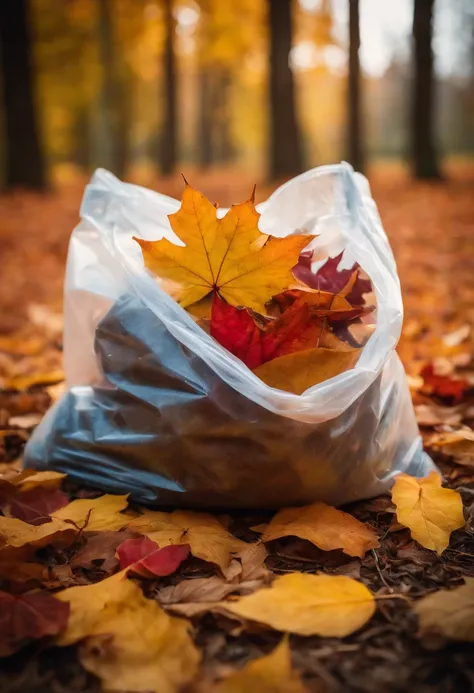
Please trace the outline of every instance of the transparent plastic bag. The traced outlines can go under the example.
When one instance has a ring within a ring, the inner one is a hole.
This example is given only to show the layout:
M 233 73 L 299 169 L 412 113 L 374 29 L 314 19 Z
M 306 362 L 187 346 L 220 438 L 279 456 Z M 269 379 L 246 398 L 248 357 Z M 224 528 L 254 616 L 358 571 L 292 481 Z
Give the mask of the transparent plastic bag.
M 64 339 L 67 392 L 44 417 L 25 450 L 26 466 L 63 471 L 81 482 L 115 492 L 130 492 L 137 501 L 165 506 L 274 508 L 319 500 L 337 505 L 383 493 L 400 471 L 424 477 L 433 465 L 423 450 L 403 369 L 395 350 L 401 329 L 403 309 L 395 262 L 366 180 L 345 163 L 313 169 L 281 186 L 259 207 L 261 231 L 282 237 L 296 231 L 319 235 L 310 246 L 331 258 L 344 251 L 341 268 L 358 263 L 371 279 L 377 302 L 377 325 L 353 369 L 312 387 L 299 396 L 268 387 L 239 360 L 196 325 L 191 316 L 161 289 L 158 281 L 145 270 L 139 246 L 132 239 L 133 234 L 152 241 L 164 236 L 177 243 L 166 216 L 178 209 L 180 202 L 137 186 L 122 183 L 105 170 L 98 170 L 86 188 L 81 210 L 82 220 L 71 236 L 65 286 L 65 330 Z

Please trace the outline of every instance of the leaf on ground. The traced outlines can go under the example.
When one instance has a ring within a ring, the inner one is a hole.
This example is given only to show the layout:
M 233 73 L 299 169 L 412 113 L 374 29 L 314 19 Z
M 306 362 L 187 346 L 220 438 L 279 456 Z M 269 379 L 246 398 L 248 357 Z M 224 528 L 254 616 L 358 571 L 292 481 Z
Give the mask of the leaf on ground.
M 313 252 L 306 252 L 301 254 L 297 264 L 293 270 L 295 277 L 302 282 L 311 288 L 326 291 L 333 293 L 339 293 L 348 287 L 348 283 L 353 279 L 353 283 L 346 295 L 348 301 L 352 306 L 364 304 L 363 294 L 371 291 L 371 282 L 361 277 L 358 270 L 358 266 L 356 263 L 351 269 L 337 270 L 343 256 L 343 252 L 333 258 L 328 258 L 327 262 L 314 273 L 311 268 Z M 354 281 L 354 273 L 356 273 Z
M 131 521 L 129 525 L 130 529 L 146 535 L 150 539 L 156 542 L 161 548 L 173 544 L 189 544 L 192 555 L 203 560 L 216 564 L 223 572 L 230 567 L 233 553 L 239 552 L 246 544 L 232 536 L 217 519 L 210 514 L 177 510 L 170 513 L 147 510 L 139 517 Z
M 189 625 L 186 621 L 168 616 L 154 600 L 146 599 L 141 590 L 123 571 L 94 585 L 73 587 L 58 593 L 56 598 L 69 604 L 71 609 L 68 627 L 57 639 L 58 644 L 64 646 L 86 639 L 79 651 L 80 662 L 88 671 L 99 677 L 105 690 L 128 691 L 152 691 L 158 693 L 176 693 L 193 680 L 197 672 L 200 656 L 189 634 Z
M 467 390 L 471 387 L 468 380 L 454 378 L 449 375 L 436 374 L 433 364 L 428 364 L 421 370 L 420 375 L 423 379 L 424 383 L 421 390 L 424 394 L 435 395 L 440 398 L 450 400 L 453 404 L 460 403 L 463 399 Z
M 277 630 L 306 636 L 315 635 L 326 637 L 345 637 L 362 627 L 372 616 L 375 610 L 375 602 L 371 593 L 365 585 L 351 578 L 344 576 L 315 575 L 300 573 L 292 573 L 276 578 L 270 588 L 263 588 L 234 602 L 225 602 L 222 606 L 231 613 L 240 617 L 268 625 Z
M 60 490 L 56 488 L 50 488 L 36 487 L 22 492 L 16 493 L 8 500 L 0 502 L 0 507 L 6 516 L 16 518 L 33 525 L 39 525 L 50 521 L 50 515 L 61 508 L 67 505 L 69 501 L 68 497 Z
M 324 551 L 329 551 L 340 549 L 348 555 L 363 558 L 368 550 L 379 547 L 379 543 L 376 535 L 368 526 L 349 514 L 323 503 L 316 503 L 305 507 L 287 508 L 279 511 L 265 528 L 257 527 L 253 529 L 257 531 L 263 531 L 262 542 L 268 542 L 286 536 L 295 536 L 309 541 Z
M 3 385 L 4 389 L 22 391 L 38 385 L 51 385 L 65 380 L 65 375 L 63 369 L 56 369 L 51 371 L 33 373 L 29 375 L 16 375 L 4 379 Z
M 267 556 L 267 551 L 263 542 L 259 541 L 251 544 L 246 544 L 235 556 L 241 561 L 242 571 L 239 577 L 240 582 L 251 580 L 266 580 L 271 573 L 265 566 L 265 560 Z
M 188 544 L 176 545 L 171 545 L 160 548 L 158 544 L 146 537 L 128 539 L 118 546 L 116 552 L 120 562 L 120 570 L 129 568 L 131 572 L 145 578 L 149 578 L 172 575 L 189 554 L 190 548 Z
M 231 674 L 225 679 L 217 684 L 205 689 L 211 693 L 305 693 L 306 689 L 298 673 L 293 669 L 291 659 L 291 652 L 286 636 L 270 654 L 248 662 L 241 670 Z
M 462 500 L 459 492 L 441 487 L 441 477 L 436 471 L 432 471 L 426 478 L 418 479 L 402 473 L 397 477 L 392 490 L 392 499 L 397 509 L 397 518 L 399 523 L 410 529 L 411 536 L 424 547 L 435 551 L 440 555 L 448 546 L 451 533 L 465 525 Z
M 11 490 L 15 488 L 22 491 L 28 491 L 40 487 L 44 489 L 48 488 L 58 488 L 66 475 L 61 473 L 52 471 L 42 472 L 37 472 L 33 470 L 25 470 L 17 474 L 13 474 L 0 478 L 0 491 L 7 490 Z
M 214 604 L 219 602 L 227 596 L 238 589 L 238 584 L 228 582 L 216 575 L 205 578 L 200 578 L 183 580 L 174 585 L 165 586 L 159 590 L 157 597 L 158 601 L 164 605 L 170 605 L 180 603 L 210 603 Z
M 442 589 L 419 600 L 415 605 L 414 609 L 419 619 L 419 633 L 422 638 L 437 638 L 459 641 L 474 642 L 474 578 L 465 577 L 465 584 L 452 590 Z
M 217 291 L 221 297 L 234 306 L 245 306 L 264 314 L 266 302 L 274 295 L 286 288 L 293 280 L 292 268 L 297 262 L 300 252 L 314 237 L 306 235 L 295 235 L 284 238 L 270 238 L 258 230 L 259 215 L 252 200 L 231 207 L 224 218 L 218 220 L 215 207 L 201 194 L 186 184 L 179 211 L 169 216 L 172 229 L 185 246 L 176 245 L 165 239 L 151 242 L 135 238 L 142 249 L 145 265 L 160 278 L 173 281 L 179 287 L 172 295 L 184 307 L 191 306 L 213 291 Z
M 87 544 L 75 555 L 71 561 L 72 567 L 79 567 L 88 570 L 99 570 L 111 574 L 117 570 L 119 566 L 119 561 L 115 554 L 117 547 L 127 539 L 132 538 L 133 534 L 127 531 L 104 531 L 91 536 L 87 535 Z
M 128 506 L 128 495 L 116 495 L 106 494 L 94 499 L 78 499 L 73 501 L 63 508 L 54 513 L 54 518 L 73 523 L 78 527 L 89 532 L 94 531 L 112 531 L 122 529 L 130 521 L 130 516 L 121 512 Z
M 457 431 L 442 433 L 436 436 L 436 438 L 430 440 L 430 445 L 437 450 L 444 454 L 454 458 L 454 461 L 458 464 L 470 467 L 474 467 L 474 431 L 470 429 L 464 428 Z
M 69 604 L 60 602 L 46 591 L 23 595 L 14 595 L 4 592 L 0 592 L 0 657 L 6 657 L 21 649 L 29 641 L 55 635 L 66 628 L 69 614 Z
M 344 351 L 324 348 L 314 348 L 285 355 L 274 359 L 260 366 L 253 371 L 259 378 L 269 386 L 278 389 L 300 395 L 309 388 L 336 376 L 348 370 L 354 366 L 361 350 L 356 349 Z
M 67 546 L 73 541 L 77 533 L 75 528 L 58 519 L 54 519 L 50 522 L 38 526 L 32 525 L 15 518 L 0 517 L 0 555 L 3 560 L 24 557 L 32 554 L 39 549 L 50 544 L 59 547 Z

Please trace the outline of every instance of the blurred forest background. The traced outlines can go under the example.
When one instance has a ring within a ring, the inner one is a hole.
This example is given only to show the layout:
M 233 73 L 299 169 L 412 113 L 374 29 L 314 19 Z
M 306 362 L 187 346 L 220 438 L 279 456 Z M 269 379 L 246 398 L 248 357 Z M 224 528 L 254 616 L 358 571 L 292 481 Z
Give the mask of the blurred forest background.
M 4 187 L 19 186 L 39 189 L 102 165 L 120 177 L 152 185 L 157 176 L 192 170 L 225 169 L 230 175 L 247 171 L 255 181 L 281 180 L 316 165 L 347 159 L 360 171 L 377 162 L 391 160 L 409 163 L 415 177 L 441 177 L 444 158 L 474 155 L 474 2 L 468 0 L 4 0 L 0 3 L 1 85 L 3 96 L 1 112 L 0 171 Z

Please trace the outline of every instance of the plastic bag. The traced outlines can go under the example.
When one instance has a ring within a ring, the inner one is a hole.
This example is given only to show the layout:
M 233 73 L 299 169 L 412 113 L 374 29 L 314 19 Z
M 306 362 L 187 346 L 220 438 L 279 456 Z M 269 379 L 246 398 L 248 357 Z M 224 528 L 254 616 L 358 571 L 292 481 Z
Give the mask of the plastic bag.
M 385 492 L 400 471 L 424 477 L 433 465 L 423 450 L 403 369 L 395 350 L 402 324 L 402 300 L 394 259 L 365 178 L 344 164 L 316 168 L 287 182 L 258 208 L 261 214 L 260 230 L 280 237 L 296 231 L 319 235 L 311 247 L 332 257 L 344 250 L 341 268 L 357 262 L 371 279 L 377 302 L 377 325 L 354 368 L 297 395 L 268 387 L 240 361 L 197 326 L 189 314 L 160 289 L 159 282 L 145 270 L 139 246 L 132 239 L 133 234 L 153 241 L 163 236 L 177 242 L 166 216 L 179 208 L 179 201 L 120 181 L 104 170 L 97 171 L 86 189 L 81 209 L 82 220 L 71 236 L 65 286 L 65 330 L 64 339 L 67 392 L 44 417 L 25 450 L 25 466 L 63 471 L 82 483 L 119 493 L 129 493 L 140 502 L 169 506 L 216 508 L 272 508 L 321 501 L 337 505 Z

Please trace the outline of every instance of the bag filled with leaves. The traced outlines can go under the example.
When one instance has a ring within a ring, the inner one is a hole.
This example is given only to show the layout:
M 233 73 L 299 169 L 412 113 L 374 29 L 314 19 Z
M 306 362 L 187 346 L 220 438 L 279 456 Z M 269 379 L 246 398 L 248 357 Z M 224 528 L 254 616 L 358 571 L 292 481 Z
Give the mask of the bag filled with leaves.
M 223 211 L 185 182 L 182 202 L 123 182 L 100 169 L 85 190 L 80 222 L 70 241 L 65 291 L 65 362 L 68 390 L 43 419 L 26 449 L 26 466 L 63 471 L 82 482 L 157 505 L 215 508 L 278 507 L 321 501 L 336 505 L 384 492 L 399 472 L 425 477 L 432 465 L 422 448 L 403 369 L 395 351 L 402 323 L 402 300 L 394 259 L 365 179 L 345 164 L 313 169 L 281 186 L 266 202 L 256 208 L 252 198 Z

